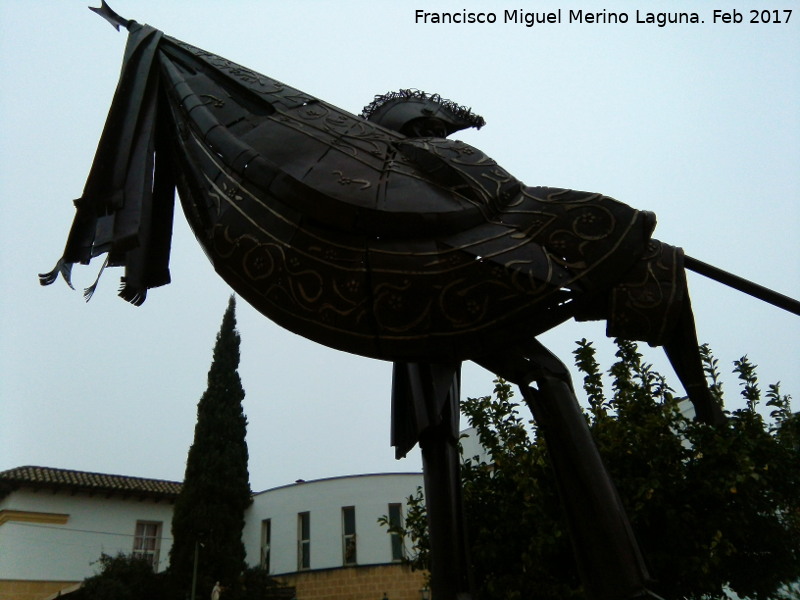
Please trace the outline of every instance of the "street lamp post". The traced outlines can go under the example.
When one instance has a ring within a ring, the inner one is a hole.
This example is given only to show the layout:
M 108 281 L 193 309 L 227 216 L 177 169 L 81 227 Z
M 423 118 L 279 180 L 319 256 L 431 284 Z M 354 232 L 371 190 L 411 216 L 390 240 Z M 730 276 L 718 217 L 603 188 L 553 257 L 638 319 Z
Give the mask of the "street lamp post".
M 196 540 L 195 545 L 194 553 L 193 572 L 192 579 L 191 596 L 191 600 L 196 600 L 196 593 L 197 575 L 198 569 L 199 549 L 200 545 L 199 540 Z

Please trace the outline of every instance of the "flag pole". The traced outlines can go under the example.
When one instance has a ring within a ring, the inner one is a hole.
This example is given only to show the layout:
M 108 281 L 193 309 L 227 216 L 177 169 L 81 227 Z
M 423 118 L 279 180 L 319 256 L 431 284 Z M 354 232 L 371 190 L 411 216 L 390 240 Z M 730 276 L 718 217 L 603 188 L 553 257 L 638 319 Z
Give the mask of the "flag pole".
M 684 264 L 685 268 L 745 293 L 766 302 L 800 316 L 800 302 L 792 298 L 711 265 L 689 256 L 684 256 Z

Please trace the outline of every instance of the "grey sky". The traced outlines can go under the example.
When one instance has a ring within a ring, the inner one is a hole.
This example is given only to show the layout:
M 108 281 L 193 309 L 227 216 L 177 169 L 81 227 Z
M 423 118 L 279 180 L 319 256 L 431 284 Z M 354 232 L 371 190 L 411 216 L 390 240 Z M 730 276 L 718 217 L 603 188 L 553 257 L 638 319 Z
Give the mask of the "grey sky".
M 525 183 L 599 191 L 659 216 L 656 238 L 684 247 L 687 253 L 796 298 L 800 296 L 800 168 L 800 8 L 786 24 L 749 24 L 749 3 L 727 2 L 743 14 L 743 24 L 712 24 L 713 8 L 700 10 L 705 24 L 656 26 L 635 23 L 635 11 L 653 3 L 615 2 L 430 2 L 427 7 L 402 1 L 186 2 L 115 0 L 111 5 L 119 13 L 276 78 L 356 113 L 377 94 L 402 87 L 420 88 L 471 106 L 488 121 L 485 128 L 455 136 L 482 149 Z M 0 469 L 30 464 L 180 480 L 215 338 L 230 291 L 215 274 L 179 213 L 176 217 L 170 285 L 153 291 L 140 309 L 117 298 L 118 270 L 107 270 L 90 304 L 61 283 L 41 289 L 36 274 L 50 269 L 61 254 L 73 213 L 71 200 L 81 194 L 117 80 L 126 38 L 86 9 L 86 0 L 0 1 L 0 199 L 0 303 Z M 252 487 L 258 490 L 304 478 L 421 468 L 418 454 L 397 463 L 389 444 L 391 365 L 323 348 L 278 328 L 240 300 L 238 310 Z M 758 366 L 762 385 L 780 380 L 785 393 L 800 395 L 800 318 L 690 273 L 690 286 L 701 341 L 710 343 L 727 375 L 730 363 L 746 352 Z M 601 323 L 569 324 L 542 337 L 569 364 L 575 339 L 594 339 L 608 361 L 612 348 Z M 492 25 L 415 25 L 414 9 L 495 11 L 499 22 Z M 565 23 L 531 26 L 501 23 L 504 9 L 555 10 L 561 6 Z M 568 9 L 627 11 L 631 20 L 625 25 L 567 24 Z M 471 365 L 465 367 L 464 395 L 490 394 L 493 376 Z M 101 263 L 75 269 L 78 289 L 91 283 Z M 675 380 L 660 349 L 643 348 L 647 358 Z M 701 4 L 673 0 L 657 3 L 661 11 L 695 10 Z M 737 382 L 730 374 L 725 379 L 729 402 L 736 408 Z

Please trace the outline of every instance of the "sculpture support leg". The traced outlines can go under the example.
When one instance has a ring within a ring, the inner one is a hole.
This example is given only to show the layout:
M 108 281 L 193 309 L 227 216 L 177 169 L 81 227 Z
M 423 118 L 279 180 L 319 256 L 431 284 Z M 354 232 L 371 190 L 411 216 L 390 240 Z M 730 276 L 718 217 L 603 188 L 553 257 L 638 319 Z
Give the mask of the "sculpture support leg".
M 592 600 L 619 600 L 646 597 L 657 598 L 646 587 L 650 579 L 642 556 L 617 492 L 604 466 L 574 392 L 568 370 L 563 363 L 535 339 L 521 347 L 508 348 L 506 354 L 480 359 L 479 364 L 519 386 L 545 438 L 566 516 L 580 575 L 588 598 Z M 535 380 L 538 390 L 529 386 Z
M 426 503 L 430 544 L 431 589 L 433 598 L 444 600 L 466 600 L 470 598 L 470 578 L 466 544 L 460 475 L 460 457 L 456 440 L 452 435 L 448 417 L 441 424 L 429 428 L 422 434 L 420 445 L 422 453 Z
M 548 375 L 537 379 L 538 391 L 526 386 L 521 387 L 521 391 L 544 435 L 555 473 L 562 502 L 566 513 L 577 564 L 588 598 L 595 600 L 616 600 L 641 597 L 647 593 L 648 573 L 618 494 L 606 471 L 574 394 L 563 380 Z
M 460 478 L 460 454 L 458 448 L 459 425 L 460 363 L 396 363 L 394 367 L 393 396 L 393 441 L 399 458 L 419 441 L 422 453 L 425 494 L 430 545 L 431 592 L 434 600 L 468 600 L 473 597 L 470 592 L 473 587 L 469 570 L 468 547 L 465 540 L 465 527 Z
M 686 296 L 676 328 L 671 337 L 663 346 L 665 352 L 688 396 L 694 406 L 697 417 L 700 421 L 714 425 L 723 425 L 726 419 L 720 406 L 713 397 L 709 389 L 698 349 L 699 343 L 697 337 L 695 324 L 690 302 L 688 296 Z

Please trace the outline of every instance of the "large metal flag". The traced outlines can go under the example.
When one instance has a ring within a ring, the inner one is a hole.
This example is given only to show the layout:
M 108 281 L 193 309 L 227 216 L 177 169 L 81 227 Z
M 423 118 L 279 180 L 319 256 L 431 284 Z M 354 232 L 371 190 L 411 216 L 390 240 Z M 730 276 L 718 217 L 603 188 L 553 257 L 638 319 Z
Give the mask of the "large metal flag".
M 655 217 L 599 194 L 524 185 L 478 149 L 446 138 L 411 137 L 340 109 L 268 77 L 167 36 L 153 28 L 132 22 L 120 81 L 62 259 L 41 281 L 51 283 L 59 271 L 68 278 L 71 265 L 107 253 L 108 266 L 125 266 L 121 296 L 138 305 L 148 289 L 167 283 L 174 188 L 177 184 L 185 214 L 219 274 L 254 307 L 284 327 L 316 341 L 349 352 L 390 360 L 467 359 L 488 351 L 488 340 L 525 340 L 571 317 L 609 319 L 609 333 L 660 344 L 671 332 L 676 312 L 685 295 L 681 250 L 651 240 Z

